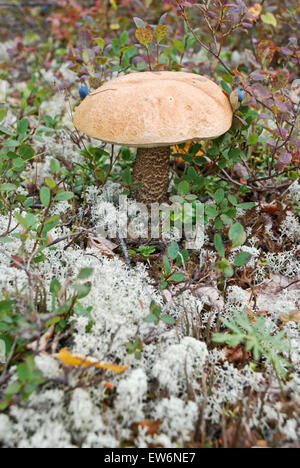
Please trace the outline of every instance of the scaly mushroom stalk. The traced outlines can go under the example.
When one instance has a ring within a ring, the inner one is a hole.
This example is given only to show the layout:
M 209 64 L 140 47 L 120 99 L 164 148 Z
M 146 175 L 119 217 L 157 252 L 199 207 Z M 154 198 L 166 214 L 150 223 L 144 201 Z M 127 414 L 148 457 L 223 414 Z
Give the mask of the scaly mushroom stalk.
M 139 187 L 133 191 L 134 198 L 138 201 L 146 204 L 157 203 L 162 203 L 167 201 L 168 197 L 167 193 L 169 184 L 169 176 L 170 156 L 171 150 L 169 146 L 164 147 L 144 148 L 138 148 L 137 155 L 133 171 L 133 185 L 139 185 Z

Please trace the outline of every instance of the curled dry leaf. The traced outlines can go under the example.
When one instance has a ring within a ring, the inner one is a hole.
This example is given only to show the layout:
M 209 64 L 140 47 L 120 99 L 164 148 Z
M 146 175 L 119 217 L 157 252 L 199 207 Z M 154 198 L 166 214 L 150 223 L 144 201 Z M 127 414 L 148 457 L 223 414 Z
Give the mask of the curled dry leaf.
M 207 304 L 213 308 L 218 310 L 221 311 L 224 309 L 224 299 L 221 292 L 220 292 L 216 286 L 204 286 L 199 288 L 194 294 Z
M 36 340 L 28 344 L 26 347 L 31 350 L 37 352 L 45 352 L 47 348 L 49 341 L 53 335 L 55 329 L 55 325 L 54 324 L 49 327 L 49 328 L 45 334 L 41 336 L 40 340 Z
M 251 323 L 255 323 L 255 317 L 258 315 L 266 315 L 271 312 L 275 308 L 279 298 L 282 293 L 285 289 L 289 291 L 296 290 L 300 290 L 300 283 L 297 279 L 293 279 L 279 274 L 275 274 L 271 273 L 268 279 L 264 281 L 255 288 L 255 316 L 250 307 L 245 307 L 244 309 L 247 314 L 249 318 Z M 249 305 L 253 296 L 251 289 L 244 292 L 248 297 Z M 295 306 L 296 309 L 296 303 Z
M 119 246 L 115 244 L 109 240 L 99 235 L 95 235 L 89 234 L 88 239 L 88 244 L 87 244 L 89 248 L 93 248 L 98 250 L 102 253 L 101 254 L 105 255 L 109 257 L 113 257 L 115 255 L 113 251 L 114 250 Z
M 239 430 L 236 425 L 231 425 L 225 430 L 227 444 L 228 448 L 251 448 L 257 444 L 257 438 L 258 440 L 257 434 L 249 429 L 248 425 L 244 424 Z M 237 429 L 239 432 L 239 437 L 237 442 Z
M 226 360 L 231 363 L 240 363 L 247 362 L 250 356 L 250 353 L 246 352 L 244 347 L 239 345 L 232 347 L 225 346 L 224 350 L 225 352 Z
M 82 368 L 93 367 L 97 369 L 107 369 L 118 374 L 122 373 L 129 368 L 129 366 L 125 366 L 105 363 L 101 363 L 96 359 L 90 356 L 86 357 L 78 354 L 73 354 L 68 350 L 66 348 L 62 348 L 55 356 L 59 361 L 66 365 L 74 367 L 78 367 Z
M 262 212 L 265 213 L 266 213 L 271 216 L 280 214 L 280 207 L 276 204 L 278 203 L 273 203 L 269 204 L 262 204 Z
M 156 434 L 157 434 L 161 424 L 161 421 L 159 420 L 155 421 L 151 420 L 142 420 L 133 423 L 133 429 L 136 430 L 140 427 L 145 430 L 146 430 L 146 435 L 152 436 Z
M 288 314 L 281 314 L 280 317 L 281 321 L 285 323 L 290 322 L 300 323 L 300 311 L 296 309 L 292 309 Z

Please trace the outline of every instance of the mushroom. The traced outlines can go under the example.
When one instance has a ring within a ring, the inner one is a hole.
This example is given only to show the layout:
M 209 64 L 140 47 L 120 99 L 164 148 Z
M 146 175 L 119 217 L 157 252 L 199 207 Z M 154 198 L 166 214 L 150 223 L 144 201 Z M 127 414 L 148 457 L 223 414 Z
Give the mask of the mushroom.
M 195 139 L 215 138 L 223 134 L 231 127 L 233 114 L 230 102 L 220 87 L 206 77 L 191 73 L 162 71 L 164 72 L 147 72 L 133 73 L 119 77 L 107 82 L 86 97 L 76 109 L 73 119 L 75 127 L 89 136 L 110 143 L 130 147 L 137 147 L 137 155 L 133 171 L 133 185 L 138 186 L 133 194 L 137 201 L 147 204 L 166 202 L 169 182 L 170 149 L 172 145 Z

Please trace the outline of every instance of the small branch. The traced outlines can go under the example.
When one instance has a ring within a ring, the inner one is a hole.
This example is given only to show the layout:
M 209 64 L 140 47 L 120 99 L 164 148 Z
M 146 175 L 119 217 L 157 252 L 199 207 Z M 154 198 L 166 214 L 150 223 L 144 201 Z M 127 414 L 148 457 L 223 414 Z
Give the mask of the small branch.
M 117 237 L 120 243 L 124 256 L 126 265 L 129 268 L 127 269 L 131 269 L 131 266 L 129 257 L 127 247 L 124 241 L 124 240 L 118 232 L 117 235 Z
M 185 22 L 188 29 L 191 33 L 195 39 L 204 49 L 210 53 L 217 59 L 227 72 L 233 76 L 234 76 L 234 74 L 230 69 L 223 61 L 220 57 L 201 41 L 200 39 L 195 33 L 192 28 L 186 15 L 184 7 L 177 1 L 179 0 L 175 0 L 178 6 L 181 11 L 181 15 L 183 18 Z
M 269 176 L 258 178 L 253 178 L 248 180 L 248 182 L 254 183 L 257 182 L 272 179 L 276 177 L 278 177 L 282 175 L 287 172 L 300 169 L 300 167 L 295 166 L 295 167 L 290 168 L 286 169 L 279 173 L 278 174 L 274 174 Z

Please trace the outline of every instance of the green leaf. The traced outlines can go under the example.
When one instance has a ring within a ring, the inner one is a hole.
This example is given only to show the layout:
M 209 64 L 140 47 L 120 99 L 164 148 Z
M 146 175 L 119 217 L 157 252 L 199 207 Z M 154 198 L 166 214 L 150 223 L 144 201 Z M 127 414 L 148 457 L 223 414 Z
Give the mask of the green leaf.
M 230 267 L 230 263 L 229 262 L 226 258 L 221 258 L 223 259 L 217 262 L 216 263 L 214 267 L 215 270 L 220 272 L 224 272 L 225 269 Z
M 225 250 L 223 244 L 222 238 L 220 234 L 218 233 L 216 233 L 214 237 L 214 243 L 216 248 L 218 252 L 222 259 L 223 258 L 225 257 Z
M 53 178 L 46 177 L 44 180 L 46 185 L 51 189 L 54 189 L 56 187 L 56 183 Z
M 213 195 L 213 197 L 216 203 L 220 204 L 223 201 L 225 194 L 224 190 L 220 188 L 220 189 L 217 190 Z
M 27 229 L 26 219 L 21 216 L 18 212 L 15 212 L 14 215 L 18 223 L 23 226 L 24 229 Z
M 229 266 L 225 268 L 223 272 L 225 276 L 225 277 L 229 278 L 233 276 L 234 272 L 233 268 L 230 266 Z
M 16 171 L 21 171 L 25 168 L 25 164 L 22 158 L 17 158 L 13 160 L 13 170 Z
M 177 50 L 181 53 L 183 54 L 185 52 L 185 48 L 183 43 L 180 41 L 175 39 L 174 41 L 173 39 L 173 44 L 176 49 Z
M 47 219 L 44 225 L 43 232 L 42 230 L 42 235 L 44 236 L 57 225 L 60 219 L 60 217 L 59 215 L 55 215 Z
M 3 401 L 1 402 L 0 400 L 0 412 L 3 411 L 5 411 L 9 405 L 10 404 L 9 401 Z
M 133 17 L 134 22 L 137 28 L 145 28 L 146 26 L 146 24 L 141 18 L 137 17 Z
M 112 49 L 115 55 L 119 57 L 121 53 L 121 49 L 120 44 L 118 39 L 114 38 L 111 41 Z
M 233 224 L 232 217 L 231 219 L 228 215 L 222 214 L 220 217 L 222 221 L 225 225 L 230 226 Z
M 224 91 L 230 95 L 230 94 L 232 90 L 230 85 L 223 80 L 221 80 L 221 84 L 220 82 L 222 88 L 223 88 Z
M 235 312 L 233 317 L 229 319 L 222 319 L 223 325 L 234 333 L 213 334 L 213 341 L 220 343 L 225 343 L 231 347 L 240 344 L 244 344 L 246 351 L 250 351 L 257 362 L 263 354 L 266 360 L 272 364 L 277 376 L 281 377 L 285 377 L 286 373 L 286 367 L 291 367 L 291 364 L 282 357 L 279 353 L 287 353 L 290 349 L 290 345 L 287 339 L 284 338 L 286 331 L 284 330 L 276 334 L 272 332 L 264 317 L 259 317 L 254 325 L 251 324 L 246 313 Z
M 14 191 L 18 188 L 13 184 L 9 183 L 4 183 L 6 184 L 1 184 L 0 187 L 0 192 L 9 192 Z
M 103 51 L 105 46 L 105 42 L 103 38 L 98 38 L 95 40 L 96 44 L 100 47 L 101 52 Z
M 126 168 L 122 173 L 122 181 L 125 186 L 131 187 L 132 185 L 132 177 L 131 172 L 129 168 Z
M 60 317 L 55 317 L 47 321 L 45 325 L 47 327 L 51 327 L 49 326 L 54 325 L 60 322 L 63 319 Z
M 163 257 L 163 261 L 166 272 L 169 274 L 171 273 L 171 266 L 169 261 L 167 257 L 167 256 L 164 255 Z
M 210 217 L 208 218 L 213 218 L 217 217 L 219 213 L 217 209 L 216 205 L 205 205 L 205 214 Z
M 15 148 L 19 146 L 19 141 L 15 139 L 10 139 L 6 140 L 2 143 L 3 145 L 4 146 L 10 148 Z
M 243 152 L 239 149 L 238 148 L 234 148 L 230 150 L 228 154 L 230 160 L 238 162 L 240 159 L 241 158 L 245 158 L 245 156 Z
M 185 281 L 186 279 L 184 274 L 180 272 L 177 272 L 173 274 L 168 280 L 168 281 L 179 282 Z
M 236 206 L 238 203 L 236 197 L 230 194 L 228 196 L 228 200 L 232 205 Z
M 184 196 L 190 192 L 190 185 L 188 181 L 183 181 L 178 184 L 178 194 L 183 197 Z
M 17 374 L 20 381 L 24 383 L 25 382 L 29 380 L 31 375 L 30 370 L 26 364 L 27 363 L 22 363 L 18 365 L 17 370 Z
M 59 281 L 55 278 L 54 277 L 51 281 L 50 286 L 50 292 L 53 294 L 57 295 L 61 288 L 61 285 Z
M 123 31 L 120 36 L 120 39 L 119 39 L 121 46 L 125 46 L 125 43 L 126 45 L 128 39 L 128 35 L 127 31 Z
M 32 227 L 37 223 L 37 219 L 35 217 L 32 213 L 28 213 L 25 218 L 26 226 L 27 228 L 31 228 Z
M 0 121 L 1 121 L 6 117 L 7 111 L 6 109 L 0 109 Z
M 30 160 L 35 154 L 35 152 L 31 146 L 27 144 L 23 143 L 24 144 L 21 144 L 18 150 L 18 154 L 24 158 L 26 160 Z
M 215 229 L 219 230 L 223 229 L 223 223 L 221 219 L 219 218 L 221 217 L 219 217 L 215 219 L 214 224 Z
M 41 203 L 45 206 L 43 207 L 47 208 L 50 202 L 51 194 L 51 193 L 48 187 L 43 186 L 40 191 L 40 197 Z
M 72 199 L 74 197 L 74 193 L 73 192 L 63 191 L 57 194 L 54 199 L 56 201 L 66 201 Z
M 189 252 L 185 249 L 183 249 L 178 255 L 176 259 L 176 263 L 180 266 L 184 265 L 183 264 L 183 262 L 187 263 L 189 258 Z
M 167 252 L 170 259 L 175 260 L 177 257 L 179 252 L 179 248 L 178 244 L 174 241 L 173 241 L 168 248 L 168 250 Z
M 58 160 L 54 159 L 53 158 L 50 162 L 50 168 L 52 173 L 54 173 L 54 174 L 59 172 L 60 170 L 60 164 Z
M 6 397 L 10 398 L 12 395 L 16 394 L 20 391 L 21 387 L 21 384 L 17 382 L 10 385 L 5 389 L 5 393 Z
M 251 254 L 247 252 L 241 252 L 235 257 L 234 261 L 234 265 L 239 267 L 244 265 L 247 264 L 251 257 Z
M 232 242 L 232 248 L 238 247 L 244 243 L 246 239 L 246 234 L 243 227 L 240 223 L 235 223 L 230 227 L 228 237 L 229 235 L 229 238 Z
M 164 315 L 160 317 L 162 318 L 161 319 L 164 323 L 171 324 L 171 325 L 175 323 L 175 319 L 168 315 Z
M 73 286 L 77 293 L 78 297 L 78 299 L 81 299 L 87 296 L 89 293 L 91 289 L 91 283 L 89 282 L 87 282 L 83 284 L 74 284 Z
M 233 221 L 233 219 L 236 215 L 236 208 L 232 207 L 234 208 L 230 208 L 224 211 L 226 212 L 222 213 L 225 214 L 227 217 L 232 219 Z
M 266 24 L 273 25 L 271 26 L 277 27 L 277 21 L 275 17 L 272 13 L 268 12 L 270 13 L 268 13 L 261 15 L 261 20 Z
M 7 313 L 11 311 L 12 309 L 13 304 L 14 306 L 15 301 L 11 300 L 2 300 L 4 301 L 0 301 L 0 314 Z
M 13 136 L 14 134 L 13 132 L 9 130 L 5 127 L 1 125 L 0 126 L 0 133 L 3 133 L 10 136 Z
M 246 203 L 242 203 L 237 206 L 241 208 L 243 209 L 246 210 L 253 208 L 255 205 L 255 203 L 253 202 L 244 202 Z
M 22 135 L 26 133 L 29 125 L 28 119 L 23 119 L 19 121 L 18 120 L 17 129 L 17 133 Z
M 250 134 L 247 140 L 248 145 L 255 145 L 258 141 L 258 135 L 254 134 Z
M 93 272 L 93 268 L 87 267 L 86 268 L 82 268 L 79 272 L 77 276 L 77 279 L 81 279 L 82 280 L 86 279 L 91 276 Z
M 149 314 L 148 316 L 143 319 L 146 322 L 155 322 L 157 321 L 157 317 L 153 314 Z

